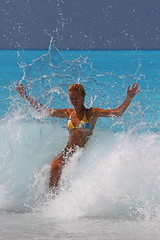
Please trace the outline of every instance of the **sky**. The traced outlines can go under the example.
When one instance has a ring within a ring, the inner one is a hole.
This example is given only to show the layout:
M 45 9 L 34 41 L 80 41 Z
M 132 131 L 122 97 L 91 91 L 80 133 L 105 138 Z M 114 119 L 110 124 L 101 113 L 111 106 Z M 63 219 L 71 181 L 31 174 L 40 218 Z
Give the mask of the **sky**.
M 52 36 L 53 38 L 53 42 L 58 49 L 160 49 L 160 0 L 0 0 L 0 49 L 48 49 L 49 43 Z

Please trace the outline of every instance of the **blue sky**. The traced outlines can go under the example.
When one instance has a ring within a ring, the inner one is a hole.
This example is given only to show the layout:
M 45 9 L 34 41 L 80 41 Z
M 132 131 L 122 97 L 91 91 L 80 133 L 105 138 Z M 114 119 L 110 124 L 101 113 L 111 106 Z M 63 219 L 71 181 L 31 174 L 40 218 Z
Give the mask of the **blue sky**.
M 160 49 L 160 0 L 0 0 L 0 49 L 47 49 L 52 35 L 56 48 L 63 49 Z

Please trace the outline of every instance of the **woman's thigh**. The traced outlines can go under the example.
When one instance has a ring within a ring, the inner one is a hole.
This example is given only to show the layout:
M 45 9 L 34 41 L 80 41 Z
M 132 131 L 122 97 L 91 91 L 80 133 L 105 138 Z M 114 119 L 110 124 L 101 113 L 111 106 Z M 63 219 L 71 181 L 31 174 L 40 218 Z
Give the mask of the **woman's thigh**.
M 52 164 L 51 163 L 50 178 L 50 187 L 56 186 L 55 187 L 59 184 L 58 183 L 59 179 L 62 171 L 62 169 L 65 163 L 64 158 L 64 154 L 62 154 L 64 153 L 60 154 L 54 158 Z

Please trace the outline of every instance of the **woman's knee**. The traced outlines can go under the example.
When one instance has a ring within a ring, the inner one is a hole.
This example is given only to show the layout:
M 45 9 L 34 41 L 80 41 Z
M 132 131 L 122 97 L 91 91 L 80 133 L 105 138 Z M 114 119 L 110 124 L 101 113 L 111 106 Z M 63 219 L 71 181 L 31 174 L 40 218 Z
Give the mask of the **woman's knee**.
M 57 171 L 61 169 L 64 164 L 64 160 L 63 155 L 59 155 L 61 156 L 56 157 L 53 161 L 51 165 L 51 172 L 53 172 L 57 170 Z

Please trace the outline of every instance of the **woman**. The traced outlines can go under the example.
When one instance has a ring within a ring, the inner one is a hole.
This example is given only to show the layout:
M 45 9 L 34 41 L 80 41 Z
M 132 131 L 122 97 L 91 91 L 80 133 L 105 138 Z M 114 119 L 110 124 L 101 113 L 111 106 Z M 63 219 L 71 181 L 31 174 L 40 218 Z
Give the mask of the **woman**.
M 121 116 L 129 106 L 131 101 L 140 90 L 139 88 L 139 84 L 134 82 L 131 88 L 128 85 L 127 93 L 127 97 L 125 100 L 118 108 L 105 110 L 98 108 L 94 108 L 86 109 L 84 105 L 85 96 L 86 94 L 84 88 L 81 84 L 72 84 L 69 88 L 69 96 L 72 106 L 73 104 L 74 109 L 70 108 L 62 109 L 53 109 L 46 110 L 50 117 L 54 117 L 67 118 L 68 120 L 67 124 L 67 128 L 69 131 L 69 139 L 66 147 L 63 152 L 54 158 L 51 167 L 50 176 L 50 180 L 49 187 L 57 187 L 58 183 L 66 158 L 72 155 L 75 151 L 77 147 L 83 148 L 88 140 L 93 131 L 95 125 L 98 118 L 101 117 Z M 31 106 L 35 108 L 40 112 L 43 106 L 41 104 L 37 103 L 30 97 L 26 93 L 26 91 L 22 84 L 17 84 L 16 90 L 26 101 L 30 103 Z

